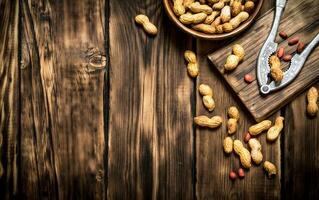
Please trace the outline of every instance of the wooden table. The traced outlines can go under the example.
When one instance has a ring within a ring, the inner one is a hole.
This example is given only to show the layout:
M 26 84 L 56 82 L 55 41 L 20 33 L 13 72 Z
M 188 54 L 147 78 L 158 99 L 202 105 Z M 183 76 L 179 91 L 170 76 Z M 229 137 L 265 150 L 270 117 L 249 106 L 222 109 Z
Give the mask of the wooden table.
M 197 40 L 176 29 L 164 13 L 161 0 L 138 1 L 134 0 L 121 1 L 117 0 L 77 1 L 0 0 L 0 132 L 3 138 L 0 154 L 4 172 L 0 180 L 0 199 L 106 199 L 303 199 L 314 199 L 319 196 L 319 117 L 310 120 L 305 114 L 306 101 L 304 93 L 276 114 L 285 116 L 285 127 L 279 141 L 266 145 L 265 135 L 261 136 L 264 158 L 273 161 L 278 167 L 278 175 L 273 179 L 268 179 L 260 166 L 251 168 L 244 179 L 231 182 L 228 177 L 229 171 L 239 167 L 238 157 L 225 156 L 222 151 L 222 141 L 226 134 L 225 125 L 217 130 L 197 129 L 192 122 L 194 116 L 208 113 L 203 107 L 196 87 L 202 83 L 210 84 L 214 89 L 217 105 L 215 113 L 226 117 L 226 109 L 232 105 L 241 106 L 228 87 L 208 61 L 206 55 L 223 46 L 223 42 L 210 42 Z M 196 81 L 187 76 L 183 52 L 187 49 L 192 49 L 198 53 L 201 73 Z M 134 22 L 133 17 L 139 13 L 146 13 L 159 29 L 158 35 L 153 38 L 148 36 Z M 241 139 L 248 126 L 254 122 L 246 110 L 242 108 L 239 133 L 235 136 Z M 273 1 L 265 1 L 262 14 L 273 7 Z M 298 0 L 289 0 L 290 4 Z

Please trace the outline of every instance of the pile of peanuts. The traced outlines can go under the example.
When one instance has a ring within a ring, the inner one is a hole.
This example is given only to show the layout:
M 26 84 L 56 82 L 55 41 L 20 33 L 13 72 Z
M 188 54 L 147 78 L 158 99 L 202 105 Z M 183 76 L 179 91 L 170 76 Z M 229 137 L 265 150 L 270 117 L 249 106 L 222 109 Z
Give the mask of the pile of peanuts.
M 173 10 L 175 14 L 179 19 L 181 23 L 188 26 L 194 30 L 209 34 L 216 34 L 227 33 L 231 32 L 237 28 L 241 24 L 249 18 L 250 14 L 254 11 L 255 7 L 255 2 L 258 0 L 201 0 L 197 1 L 193 0 L 173 0 Z

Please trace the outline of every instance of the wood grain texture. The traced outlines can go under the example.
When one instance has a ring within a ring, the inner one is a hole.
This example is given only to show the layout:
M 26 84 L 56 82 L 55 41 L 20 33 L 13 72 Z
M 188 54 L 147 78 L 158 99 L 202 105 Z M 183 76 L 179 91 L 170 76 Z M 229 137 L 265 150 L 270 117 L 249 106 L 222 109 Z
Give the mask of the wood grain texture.
M 319 149 L 319 116 L 313 118 L 309 118 L 306 113 L 306 107 L 307 103 L 306 98 L 306 91 L 290 104 L 286 107 L 285 114 L 286 118 L 285 125 L 283 152 L 283 174 L 282 178 L 283 186 L 282 195 L 283 193 L 283 199 L 314 199 L 318 198 L 319 180 L 318 178 L 319 174 L 319 155 L 318 157 Z M 319 90 L 319 83 L 314 85 Z
M 193 179 L 192 174 L 193 166 L 193 139 L 192 110 L 194 110 L 193 81 L 186 75 L 186 66 L 183 56 L 184 51 L 191 47 L 191 40 L 175 28 L 163 14 L 162 0 L 134 1 L 122 1 L 110 0 L 110 61 L 111 65 L 110 74 L 110 113 L 109 130 L 108 199 L 191 199 L 193 195 Z M 158 28 L 159 32 L 157 36 L 151 37 L 146 34 L 141 27 L 134 23 L 134 17 L 141 13 L 146 14 Z
M 258 52 L 268 34 L 271 27 L 273 16 L 273 12 L 270 12 L 263 17 L 242 37 L 234 42 L 239 43 L 246 49 L 246 60 L 238 66 L 232 73 L 225 73 L 223 65 L 225 64 L 226 55 L 230 54 L 233 43 L 215 52 L 209 56 L 218 70 L 225 78 L 228 83 L 238 96 L 243 103 L 258 122 L 276 111 L 293 99 L 297 95 L 301 92 L 309 85 L 318 79 L 319 73 L 318 62 L 319 48 L 316 48 L 305 64 L 301 72 L 292 84 L 279 91 L 266 96 L 261 96 L 259 92 L 259 88 L 257 80 L 248 85 L 243 81 L 245 74 L 250 73 L 255 77 L 256 61 L 258 56 Z M 317 12 L 319 8 L 319 1 L 308 0 L 306 1 L 289 1 L 283 17 L 281 23 L 279 30 L 284 30 L 291 36 L 299 36 L 303 42 L 307 43 L 310 42 L 319 31 L 319 13 Z M 277 40 L 280 46 L 286 47 L 287 43 L 278 37 Z M 286 49 L 288 53 L 292 53 L 296 47 L 288 47 Z
M 21 54 L 21 151 L 20 194 L 22 199 L 106 199 L 106 192 L 104 158 L 105 154 L 104 110 L 104 99 L 103 95 L 106 60 L 104 45 L 105 32 L 104 28 L 105 22 L 104 16 L 106 3 L 102 0 L 98 1 L 78 1 L 75 5 L 73 1 L 26 1 L 21 1 L 21 17 L 22 23 Z
M 18 190 L 18 145 L 19 123 L 19 84 L 18 43 L 19 0 L 0 0 L 0 80 L 0 155 L 0 195 L 1 199 L 11 199 L 16 198 Z

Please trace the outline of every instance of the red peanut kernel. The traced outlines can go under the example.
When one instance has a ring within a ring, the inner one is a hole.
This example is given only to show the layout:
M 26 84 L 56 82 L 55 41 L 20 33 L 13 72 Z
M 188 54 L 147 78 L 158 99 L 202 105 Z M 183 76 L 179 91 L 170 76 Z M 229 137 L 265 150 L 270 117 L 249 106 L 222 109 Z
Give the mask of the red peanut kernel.
M 249 83 L 253 82 L 253 76 L 250 74 L 246 74 L 244 77 L 245 82 Z
M 237 178 L 237 174 L 233 171 L 232 170 L 229 174 L 229 178 L 232 180 L 235 180 Z
M 239 178 L 244 178 L 245 177 L 245 173 L 243 169 L 241 167 L 238 171 L 238 174 Z

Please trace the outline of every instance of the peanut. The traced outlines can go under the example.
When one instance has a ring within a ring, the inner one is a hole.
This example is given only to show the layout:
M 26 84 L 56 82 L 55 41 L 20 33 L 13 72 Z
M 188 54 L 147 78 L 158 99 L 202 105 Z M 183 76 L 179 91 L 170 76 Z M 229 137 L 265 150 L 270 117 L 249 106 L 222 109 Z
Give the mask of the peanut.
M 221 10 L 225 5 L 224 1 L 222 0 L 221 0 L 218 2 L 213 4 L 213 9 L 216 10 Z
M 253 1 L 246 1 L 244 6 L 244 10 L 249 13 L 251 13 L 254 9 L 255 5 Z
M 275 141 L 278 137 L 283 128 L 283 124 L 284 118 L 280 116 L 278 117 L 277 117 L 275 121 L 275 125 L 270 128 L 267 133 L 267 140 L 273 142 L 271 141 Z
M 185 13 L 187 14 L 182 14 L 179 19 L 181 22 L 182 23 L 186 25 L 193 24 L 197 24 L 202 22 L 206 19 L 207 15 L 208 14 L 202 13 L 193 14 L 191 13 Z
M 216 32 L 219 33 L 223 33 L 224 32 L 223 29 L 223 25 L 220 25 L 216 26 Z
M 277 82 L 281 81 L 283 78 L 283 74 L 284 76 L 282 69 L 281 71 L 281 66 L 280 59 L 275 55 L 274 55 L 270 57 L 269 62 L 271 69 L 271 77 Z
M 216 17 L 213 23 L 211 24 L 216 27 L 221 24 L 221 17 L 219 16 L 217 17 Z
M 242 10 L 242 6 L 241 1 L 235 0 L 231 5 L 231 13 L 232 17 L 236 17 Z
M 308 115 L 314 117 L 312 116 L 316 116 L 318 112 L 318 107 L 317 103 L 318 99 L 318 91 L 315 87 L 311 87 L 308 92 L 307 95 L 307 102 L 308 100 L 307 111 Z
M 251 135 L 247 132 L 244 137 L 244 142 L 247 143 L 248 143 L 251 138 Z
M 187 70 L 190 77 L 194 78 L 198 76 L 199 72 L 198 63 L 197 64 L 196 54 L 193 52 L 189 50 L 187 50 L 186 52 L 185 50 L 184 57 L 187 62 L 188 62 L 187 66 Z
M 213 10 L 212 9 L 210 6 L 203 4 L 202 6 L 199 2 L 196 2 L 192 3 L 189 7 L 189 9 L 194 13 L 200 13 L 211 14 Z
M 216 28 L 214 26 L 207 24 L 199 24 L 192 26 L 193 29 L 204 33 L 208 33 L 211 34 L 216 33 Z
M 241 45 L 237 44 L 235 44 L 232 49 L 233 54 L 239 57 L 239 61 L 242 61 L 244 59 L 245 53 L 244 49 Z
M 245 82 L 248 83 L 252 83 L 254 79 L 252 75 L 250 74 L 246 74 L 244 77 Z
M 209 86 L 205 84 L 201 84 L 199 87 L 199 89 L 198 89 L 201 95 L 204 96 L 213 96 L 213 92 L 210 86 Z
M 237 140 L 235 140 L 233 146 L 235 153 L 240 157 L 240 161 L 243 167 L 248 168 L 252 167 L 251 166 L 251 157 L 250 153 L 243 145 L 241 141 Z
M 276 166 L 272 163 L 268 161 L 265 161 L 263 165 L 264 168 L 268 174 L 268 177 L 271 177 L 272 175 L 276 175 L 277 171 Z
M 304 51 L 305 44 L 303 42 L 299 42 L 297 46 L 297 53 L 300 53 L 298 54 L 302 53 L 303 49 Z
M 208 85 L 202 84 L 199 87 L 199 91 L 202 96 L 203 94 L 203 103 L 206 108 L 210 111 L 213 111 L 215 108 L 215 102 L 213 98 L 213 94 L 212 90 Z
M 185 8 L 183 4 L 183 1 L 185 0 L 173 0 L 173 5 L 174 3 L 173 8 L 173 13 L 174 11 L 175 15 L 180 16 L 184 14 L 185 12 Z
M 280 47 L 277 52 L 277 56 L 278 58 L 282 58 L 284 56 L 285 52 L 284 47 Z
M 272 123 L 270 120 L 265 120 L 261 122 L 250 127 L 249 129 L 249 133 L 254 136 L 255 136 L 261 133 L 266 130 L 267 130 L 271 127 Z
M 287 39 L 288 38 L 288 34 L 286 32 L 282 31 L 279 33 L 279 36 L 283 39 Z
M 229 22 L 224 24 L 224 31 L 226 32 L 230 32 L 237 28 L 241 23 L 245 21 L 249 18 L 249 14 L 246 12 L 243 11 L 239 13 L 236 17 L 232 18 Z
M 204 22 L 206 24 L 212 24 L 215 19 L 219 14 L 221 12 L 217 11 L 213 11 L 209 16 L 208 15 Z
M 230 6 L 226 6 L 222 8 L 220 16 L 221 17 L 221 21 L 224 23 L 229 22 L 231 18 L 231 11 Z
M 232 153 L 233 149 L 233 141 L 231 137 L 226 137 L 223 142 L 223 146 L 224 152 L 228 154 Z
M 194 120 L 195 124 L 199 125 L 198 126 L 210 128 L 216 128 L 220 126 L 221 126 L 222 122 L 222 118 L 219 116 L 215 116 L 211 118 L 210 118 L 206 116 L 197 116 L 199 117 L 195 117 Z
M 238 65 L 240 61 L 239 57 L 235 55 L 232 54 L 228 56 L 226 60 L 226 62 L 224 66 L 225 70 L 230 71 L 235 69 Z
M 241 168 L 239 168 L 238 173 L 239 178 L 244 178 L 245 177 L 245 173 L 243 169 Z
M 242 46 L 238 44 L 235 44 L 232 49 L 232 54 L 227 57 L 226 62 L 224 66 L 225 70 L 229 71 L 233 70 L 238 66 L 239 62 L 243 60 L 245 55 L 245 52 Z M 227 24 L 229 23 L 225 23 L 224 25 Z
M 238 120 L 240 118 L 239 111 L 235 106 L 231 106 L 228 110 L 228 116 L 231 118 L 237 119 Z
M 195 0 L 184 0 L 183 3 L 184 7 L 187 8 L 193 3 L 194 3 Z
M 292 55 L 290 54 L 286 54 L 288 55 L 283 56 L 283 60 L 286 62 L 288 62 L 292 59 Z
M 293 37 L 295 38 L 291 38 L 288 42 L 288 45 L 292 46 L 297 44 L 299 41 L 299 37 Z
M 237 130 L 238 125 L 237 125 L 239 118 L 239 113 L 238 109 L 234 106 L 233 106 L 228 109 L 228 114 L 229 118 L 227 122 L 227 126 L 228 134 L 234 134 Z
M 229 174 L 229 178 L 233 181 L 237 178 L 237 174 L 233 171 L 232 170 Z
M 157 33 L 157 29 L 155 25 L 150 22 L 148 17 L 146 15 L 140 14 L 135 17 L 135 21 L 139 24 L 142 25 L 145 31 L 146 32 L 151 35 L 156 35 Z
M 255 138 L 251 138 L 253 139 L 250 139 L 248 143 L 250 148 L 251 148 L 251 157 L 253 161 L 257 164 L 260 164 L 262 162 L 263 156 L 261 150 L 261 145 L 259 141 Z

